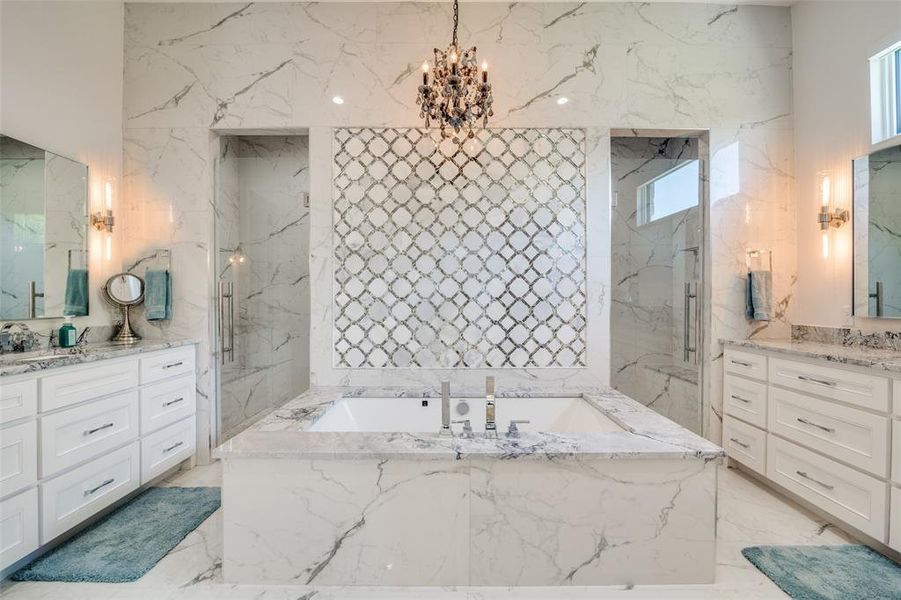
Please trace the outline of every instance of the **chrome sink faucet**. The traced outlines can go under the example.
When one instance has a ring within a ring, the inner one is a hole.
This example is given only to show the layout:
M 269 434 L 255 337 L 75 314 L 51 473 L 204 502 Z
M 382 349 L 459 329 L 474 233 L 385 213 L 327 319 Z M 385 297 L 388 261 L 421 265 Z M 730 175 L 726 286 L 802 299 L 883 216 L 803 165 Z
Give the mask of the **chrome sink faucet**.
M 497 437 L 496 417 L 495 406 L 495 378 L 492 376 L 486 376 L 486 418 L 485 429 L 487 437 Z

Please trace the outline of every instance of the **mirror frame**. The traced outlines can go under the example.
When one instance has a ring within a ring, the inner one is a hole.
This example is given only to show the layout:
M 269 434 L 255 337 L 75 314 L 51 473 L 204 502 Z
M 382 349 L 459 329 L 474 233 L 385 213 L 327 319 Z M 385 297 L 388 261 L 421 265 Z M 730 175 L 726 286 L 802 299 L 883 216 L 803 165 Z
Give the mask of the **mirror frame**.
M 127 272 L 120 272 L 109 277 L 104 287 L 105 296 L 110 303 L 118 307 L 129 307 L 138 305 L 143 301 L 146 290 L 146 284 L 143 278 L 133 273 Z M 141 292 L 138 298 L 130 302 L 123 302 L 114 297 L 111 292 L 111 286 L 115 278 L 124 277 L 125 276 L 133 277 L 139 281 L 141 285 Z

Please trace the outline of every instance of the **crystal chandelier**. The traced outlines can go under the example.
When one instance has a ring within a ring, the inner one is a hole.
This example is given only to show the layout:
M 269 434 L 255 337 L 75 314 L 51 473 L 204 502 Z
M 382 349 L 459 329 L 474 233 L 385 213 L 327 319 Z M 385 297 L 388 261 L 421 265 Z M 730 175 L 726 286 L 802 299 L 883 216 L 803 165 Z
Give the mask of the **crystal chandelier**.
M 483 63 L 479 70 L 476 57 L 476 46 L 460 52 L 457 35 L 459 10 L 457 0 L 453 1 L 453 35 L 451 45 L 444 51 L 434 48 L 434 65 L 430 68 L 428 61 L 423 63 L 422 83 L 418 89 L 417 103 L 420 107 L 420 118 L 424 119 L 427 128 L 436 123 L 444 137 L 452 137 L 459 142 L 475 136 L 473 129 L 481 118 L 483 128 L 487 126 L 488 117 L 493 115 L 491 86 L 488 82 L 487 63 Z M 460 136 L 460 131 L 465 131 L 465 136 Z

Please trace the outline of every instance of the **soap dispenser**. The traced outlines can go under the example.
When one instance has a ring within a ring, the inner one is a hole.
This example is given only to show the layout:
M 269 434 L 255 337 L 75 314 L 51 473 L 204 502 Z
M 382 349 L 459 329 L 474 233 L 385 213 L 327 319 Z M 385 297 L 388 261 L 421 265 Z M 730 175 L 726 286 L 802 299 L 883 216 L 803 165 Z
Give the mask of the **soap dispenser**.
M 62 326 L 59 329 L 58 335 L 59 345 L 62 348 L 70 348 L 76 346 L 77 330 L 71 322 L 64 322 Z

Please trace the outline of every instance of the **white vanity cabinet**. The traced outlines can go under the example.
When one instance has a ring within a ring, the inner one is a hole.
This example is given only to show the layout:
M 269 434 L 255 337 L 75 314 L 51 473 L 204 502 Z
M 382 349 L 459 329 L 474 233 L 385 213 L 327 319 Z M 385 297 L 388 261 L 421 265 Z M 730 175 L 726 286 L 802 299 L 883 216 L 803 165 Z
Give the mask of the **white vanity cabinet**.
M 196 445 L 195 376 L 195 346 L 186 346 L 141 352 L 68 366 L 0 377 L 0 572 L 142 487 L 194 455 Z
M 739 347 L 727 344 L 724 355 L 724 446 L 730 458 L 878 542 L 901 551 L 901 379 L 893 380 L 886 371 L 838 364 L 793 354 L 785 350 Z

